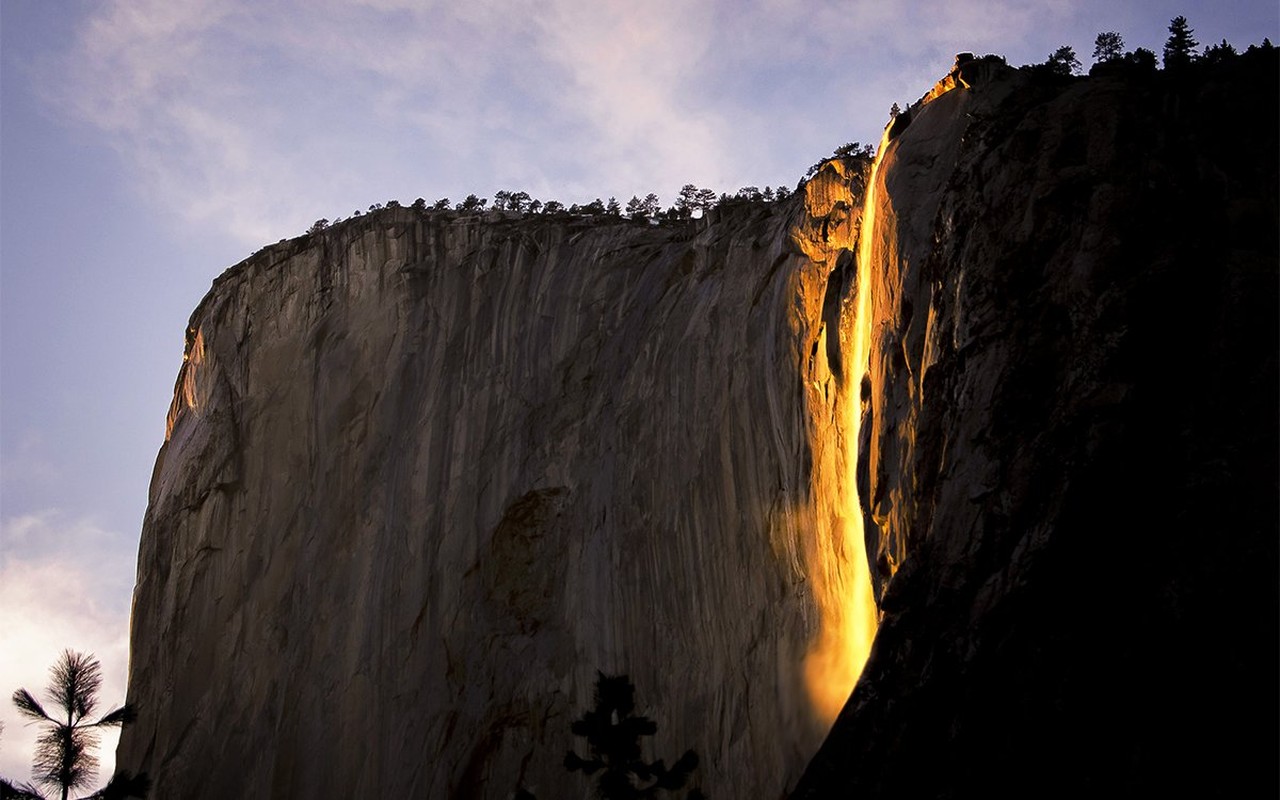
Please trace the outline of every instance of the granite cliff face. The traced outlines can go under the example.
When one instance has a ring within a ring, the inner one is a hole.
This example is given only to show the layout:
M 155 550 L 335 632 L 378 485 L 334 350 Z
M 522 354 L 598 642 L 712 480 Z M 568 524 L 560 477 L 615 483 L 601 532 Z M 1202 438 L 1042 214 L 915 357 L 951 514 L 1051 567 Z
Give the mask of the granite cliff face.
M 1238 796 L 1275 793 L 1277 772 L 1277 220 L 1277 60 L 1273 49 L 1175 74 L 1112 69 L 1084 80 L 1050 80 L 988 59 L 966 62 L 887 133 L 865 215 L 872 337 L 858 476 L 883 621 L 861 681 L 793 797 Z
M 508 797 L 521 786 L 547 798 L 588 796 L 591 784 L 562 767 L 573 720 L 589 707 L 597 670 L 631 675 L 641 710 L 659 724 L 653 753 L 671 758 L 691 747 L 701 756 L 698 780 L 717 796 L 774 797 L 794 783 L 831 721 L 812 709 L 803 663 L 820 626 L 819 592 L 849 560 L 832 540 L 850 474 L 839 449 L 827 330 L 840 327 L 839 263 L 851 263 L 865 162 L 833 162 L 787 202 L 734 207 L 683 225 L 443 214 L 392 208 L 264 251 L 220 277 L 193 315 L 165 443 L 157 459 L 142 541 L 135 605 L 130 700 L 142 710 L 118 751 L 122 767 L 151 773 L 158 797 Z M 834 694 L 846 698 L 856 672 Z
M 589 797 L 588 783 L 560 766 L 598 670 L 632 676 L 641 708 L 659 724 L 653 755 L 699 752 L 699 782 L 712 797 L 917 797 L 1244 794 L 1244 786 L 1275 787 L 1277 579 L 1277 68 L 1274 50 L 1176 75 L 1119 69 L 1081 81 L 1010 71 L 995 59 L 966 60 L 889 129 L 863 203 L 866 164 L 833 162 L 788 203 L 730 208 L 681 228 L 387 211 L 267 250 L 221 277 L 195 313 L 144 528 L 135 605 L 130 697 L 141 717 L 122 734 L 119 765 L 154 776 L 157 797 L 506 797 L 522 786 L 542 797 Z M 872 610 L 851 611 L 873 592 L 883 619 L 860 683 L 849 697 Z

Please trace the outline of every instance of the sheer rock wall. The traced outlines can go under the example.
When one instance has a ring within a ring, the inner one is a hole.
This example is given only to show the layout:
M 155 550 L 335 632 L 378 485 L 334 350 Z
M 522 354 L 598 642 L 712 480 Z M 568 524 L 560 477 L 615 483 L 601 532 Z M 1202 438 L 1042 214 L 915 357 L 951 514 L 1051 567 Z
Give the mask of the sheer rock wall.
M 829 273 L 855 240 L 865 163 L 836 161 L 785 202 L 729 207 L 681 226 L 387 209 L 265 250 L 221 276 L 193 315 L 165 442 L 157 459 L 140 550 L 129 697 L 141 714 L 119 745 L 121 767 L 151 773 L 157 797 L 508 797 L 521 786 L 547 798 L 592 796 L 591 782 L 561 765 L 567 750 L 586 746 L 570 734 L 570 723 L 589 708 L 597 670 L 631 675 L 641 711 L 659 723 L 650 754 L 672 760 L 689 747 L 702 757 L 697 780 L 716 797 L 776 797 L 796 779 L 826 730 L 809 708 L 800 665 L 818 622 L 806 577 L 806 555 L 839 487 L 827 351 L 819 347 Z

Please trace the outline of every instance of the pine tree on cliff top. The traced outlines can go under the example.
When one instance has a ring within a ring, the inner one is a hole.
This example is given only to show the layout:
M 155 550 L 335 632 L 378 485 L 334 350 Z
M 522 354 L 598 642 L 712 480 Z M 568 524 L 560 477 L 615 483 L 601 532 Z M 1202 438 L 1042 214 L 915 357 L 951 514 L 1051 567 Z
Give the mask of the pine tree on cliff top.
M 1195 55 L 1195 50 L 1199 43 L 1192 36 L 1194 31 L 1189 27 L 1186 17 L 1178 16 L 1171 21 L 1169 28 L 1170 35 L 1163 49 L 1163 64 L 1166 69 L 1183 67 L 1189 64 Z
M 1124 54 L 1124 42 L 1120 33 L 1112 31 L 1097 33 L 1093 54 L 1093 58 L 1096 63 L 1107 63 L 1122 58 Z

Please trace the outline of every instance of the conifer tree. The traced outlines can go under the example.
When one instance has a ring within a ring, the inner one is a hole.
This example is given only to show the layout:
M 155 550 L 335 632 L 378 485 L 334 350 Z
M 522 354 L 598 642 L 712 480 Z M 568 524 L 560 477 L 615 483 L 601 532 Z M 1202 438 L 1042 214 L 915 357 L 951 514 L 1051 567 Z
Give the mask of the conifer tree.
M 1202 54 L 1201 58 L 1208 63 L 1215 64 L 1225 63 L 1236 57 L 1238 54 L 1234 47 L 1224 38 L 1220 44 L 1207 46 Z
M 570 771 L 581 771 L 589 775 L 601 772 L 597 786 L 600 796 L 606 800 L 637 800 L 654 796 L 658 791 L 674 791 L 683 788 L 698 765 L 698 755 L 689 749 L 669 769 L 661 759 L 648 763 L 642 759 L 641 737 L 653 736 L 657 729 L 656 723 L 647 717 L 635 715 L 634 687 L 627 676 L 606 676 L 599 672 L 595 690 L 595 707 L 572 724 L 572 732 L 577 736 L 586 738 L 591 757 L 584 759 L 571 750 L 565 757 L 564 766 Z M 700 789 L 693 789 L 687 796 L 687 800 L 704 797 Z
M 1172 19 L 1168 29 L 1170 35 L 1163 48 L 1163 64 L 1166 70 L 1172 68 L 1176 69 L 1187 66 L 1195 56 L 1195 50 L 1199 43 L 1191 35 L 1195 32 L 1189 26 L 1186 18 L 1180 15 Z
M 1124 52 L 1124 40 L 1118 32 L 1109 31 L 1097 34 L 1093 56 L 1095 63 L 1106 63 L 1121 58 Z
M 90 719 L 97 705 L 97 693 L 102 681 L 100 663 L 90 655 L 64 650 L 50 671 L 50 682 L 46 689 L 46 698 L 53 704 L 49 712 L 28 690 L 20 688 L 13 695 L 13 702 L 22 715 L 44 726 L 45 732 L 38 738 L 33 766 L 35 783 L 60 791 L 61 800 L 67 800 L 70 791 L 91 785 L 96 776 L 98 761 L 92 751 L 96 749 L 99 729 L 110 727 L 118 727 L 135 718 L 132 708 L 126 705 L 113 710 L 95 720 Z M 150 785 L 145 775 L 136 777 L 120 771 L 105 788 L 94 794 L 94 798 L 144 797 Z M 32 786 L 14 787 L 6 782 L 0 790 L 15 797 L 41 797 Z
M 1053 74 L 1066 77 L 1077 73 L 1080 69 L 1081 65 L 1073 49 L 1069 45 L 1064 45 L 1051 54 L 1046 64 L 1049 71 Z
M 527 210 L 532 199 L 530 194 L 524 191 L 514 191 L 509 193 L 507 200 L 507 206 L 508 210 L 519 213 L 523 213 Z

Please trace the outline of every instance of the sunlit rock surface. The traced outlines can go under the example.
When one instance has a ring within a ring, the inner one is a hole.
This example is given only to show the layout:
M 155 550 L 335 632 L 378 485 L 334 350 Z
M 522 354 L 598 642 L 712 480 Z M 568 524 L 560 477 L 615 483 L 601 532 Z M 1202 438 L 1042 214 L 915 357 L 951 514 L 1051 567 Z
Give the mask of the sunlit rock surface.
M 777 797 L 794 784 L 830 724 L 812 709 L 802 663 L 821 623 L 810 567 L 814 550 L 829 547 L 846 481 L 835 428 L 837 393 L 823 333 L 841 326 L 840 271 L 856 238 L 865 162 L 832 163 L 787 202 L 720 209 L 709 219 L 676 226 L 382 211 L 264 251 L 220 277 L 192 317 L 166 441 L 157 460 L 140 550 L 129 696 L 141 718 L 124 733 L 118 756 L 121 767 L 151 773 L 157 798 L 509 797 L 520 786 L 544 799 L 592 796 L 591 782 L 561 766 L 567 750 L 586 747 L 569 730 L 589 706 L 597 670 L 631 675 L 641 712 L 659 724 L 650 755 L 671 760 L 690 747 L 702 757 L 696 780 L 712 797 Z
M 892 129 L 878 169 L 871 262 L 873 319 L 868 402 L 859 465 L 868 536 L 884 617 L 864 676 L 793 798 L 1275 796 L 1277 773 L 1277 150 L 1277 65 L 1274 50 L 1177 76 L 1121 70 L 1085 80 L 1046 81 L 987 62 L 965 65 Z

